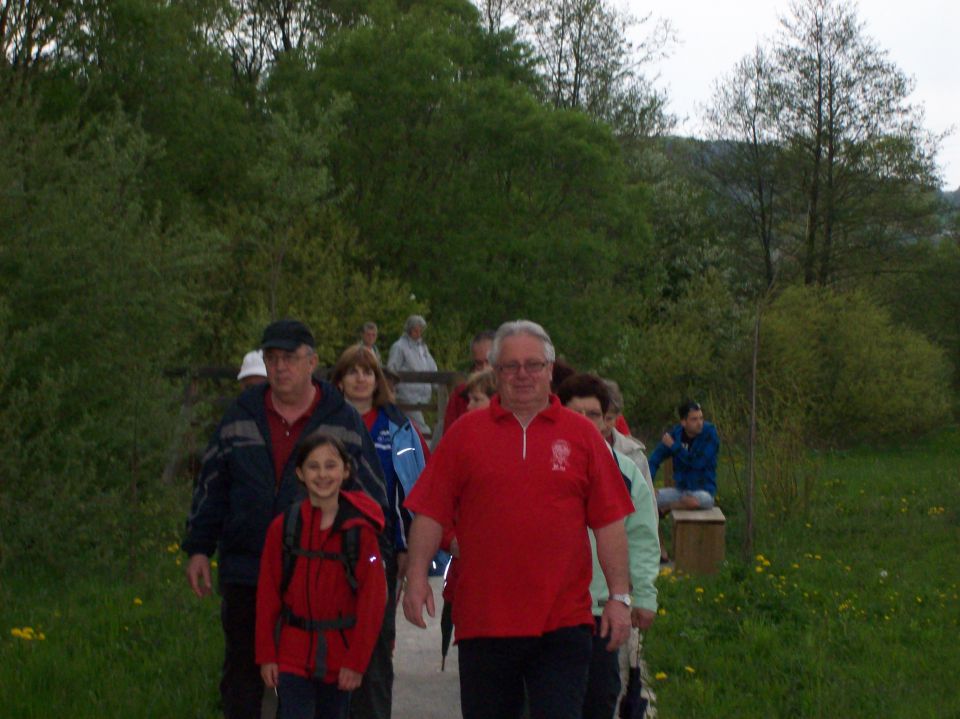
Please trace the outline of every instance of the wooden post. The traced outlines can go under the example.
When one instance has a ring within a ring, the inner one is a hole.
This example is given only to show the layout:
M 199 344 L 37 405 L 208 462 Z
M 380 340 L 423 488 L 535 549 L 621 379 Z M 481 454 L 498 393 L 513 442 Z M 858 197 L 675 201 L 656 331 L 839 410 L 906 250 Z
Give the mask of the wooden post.
M 760 336 L 761 309 L 758 303 L 755 325 L 751 378 L 751 392 L 748 442 L 747 446 L 746 489 L 746 530 L 743 548 L 744 557 L 747 561 L 752 554 L 755 528 L 754 523 L 755 454 L 757 390 L 757 373 Z

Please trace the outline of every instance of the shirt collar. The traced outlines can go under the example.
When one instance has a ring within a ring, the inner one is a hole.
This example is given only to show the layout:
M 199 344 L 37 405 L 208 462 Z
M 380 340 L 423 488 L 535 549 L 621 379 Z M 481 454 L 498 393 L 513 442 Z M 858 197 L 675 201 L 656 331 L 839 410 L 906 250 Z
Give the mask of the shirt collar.
M 557 396 L 551 393 L 549 397 L 549 404 L 535 416 L 534 420 L 541 417 L 555 423 L 560 415 L 563 408 Z M 498 421 L 504 418 L 510 418 L 514 417 L 514 413 L 504 408 L 501 404 L 499 393 L 492 398 L 489 409 L 494 419 Z

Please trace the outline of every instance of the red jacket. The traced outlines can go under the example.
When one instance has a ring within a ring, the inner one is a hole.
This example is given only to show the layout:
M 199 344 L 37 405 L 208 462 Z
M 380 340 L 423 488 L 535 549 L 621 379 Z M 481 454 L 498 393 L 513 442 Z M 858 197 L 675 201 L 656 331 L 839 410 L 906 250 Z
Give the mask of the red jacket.
M 325 682 L 336 683 L 342 666 L 362 674 L 366 669 L 381 628 L 387 597 L 385 573 L 376 535 L 384 528 L 384 516 L 378 504 L 360 491 L 340 491 L 340 503 L 349 502 L 360 511 L 361 516 L 347 520 L 341 530 L 356 525 L 360 526 L 358 559 L 355 574 L 359 586 L 355 594 L 349 587 L 343 566 L 336 560 L 298 557 L 284 600 L 294 614 L 306 619 L 321 620 L 355 616 L 357 624 L 351 629 L 326 631 L 327 652 Z M 261 561 L 257 595 L 256 640 L 256 664 L 277 663 L 280 671 L 310 678 L 315 668 L 316 633 L 286 625 L 282 627 L 278 647 L 275 641 L 275 630 L 283 605 L 279 594 L 282 576 L 282 550 L 284 513 L 275 518 L 268 530 Z M 310 505 L 309 499 L 301 503 L 302 530 L 300 546 L 311 551 L 340 552 L 343 532 L 320 529 L 322 511 Z

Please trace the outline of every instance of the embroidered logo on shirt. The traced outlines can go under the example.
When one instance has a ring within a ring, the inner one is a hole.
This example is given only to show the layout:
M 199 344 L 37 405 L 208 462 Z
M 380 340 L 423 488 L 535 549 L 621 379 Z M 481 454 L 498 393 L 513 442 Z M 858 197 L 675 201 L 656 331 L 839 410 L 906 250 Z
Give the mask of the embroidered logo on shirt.
M 568 467 L 567 463 L 571 452 L 570 446 L 566 440 L 560 439 L 554 442 L 552 446 L 552 464 L 551 466 L 553 471 L 566 471 Z

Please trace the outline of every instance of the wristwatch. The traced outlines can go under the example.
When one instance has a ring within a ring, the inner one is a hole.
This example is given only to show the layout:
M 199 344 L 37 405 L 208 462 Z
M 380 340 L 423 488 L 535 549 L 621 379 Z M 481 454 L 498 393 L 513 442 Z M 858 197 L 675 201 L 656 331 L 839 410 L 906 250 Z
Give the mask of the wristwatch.
M 630 594 L 623 593 L 625 594 L 614 594 L 610 595 L 610 600 L 617 601 L 623 604 L 627 607 L 631 607 L 632 603 L 632 599 Z

